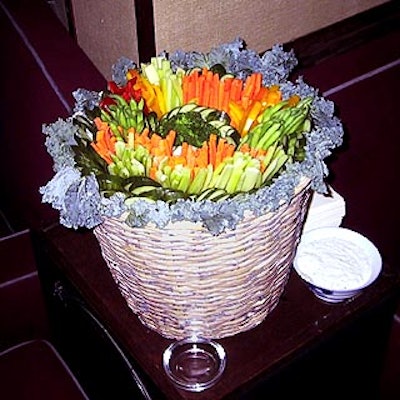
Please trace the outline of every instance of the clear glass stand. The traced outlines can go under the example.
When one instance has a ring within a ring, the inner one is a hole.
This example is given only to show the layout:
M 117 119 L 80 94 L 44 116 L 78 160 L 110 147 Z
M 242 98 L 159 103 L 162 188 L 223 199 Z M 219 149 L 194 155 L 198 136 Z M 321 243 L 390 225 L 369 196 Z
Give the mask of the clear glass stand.
M 163 354 L 163 366 L 167 375 L 174 383 L 178 387 L 182 389 L 194 392 L 199 392 L 211 387 L 216 383 L 221 376 L 226 366 L 226 354 L 224 348 L 219 344 L 213 341 L 197 337 L 192 337 L 177 341 L 168 346 Z

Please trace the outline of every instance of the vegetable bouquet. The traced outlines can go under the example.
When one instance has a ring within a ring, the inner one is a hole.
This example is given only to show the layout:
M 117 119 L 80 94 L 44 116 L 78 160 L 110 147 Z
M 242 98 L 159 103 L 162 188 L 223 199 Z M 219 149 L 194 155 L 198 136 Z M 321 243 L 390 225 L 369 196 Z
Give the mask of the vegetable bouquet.
M 343 132 L 340 121 L 335 117 L 333 104 L 320 96 L 300 78 L 293 84 L 287 77 L 297 62 L 292 52 L 284 52 L 281 46 L 276 46 L 261 56 L 245 48 L 243 40 L 239 40 L 217 47 L 208 54 L 178 51 L 168 56 L 164 53 L 139 66 L 124 57 L 113 67 L 113 78 L 103 92 L 91 92 L 80 88 L 74 94 L 76 104 L 72 116 L 43 127 L 48 151 L 54 160 L 55 177 L 40 189 L 44 200 L 60 211 L 60 222 L 69 227 L 93 227 L 101 223 L 104 217 L 121 217 L 131 226 L 145 226 L 148 222 L 163 227 L 171 221 L 188 220 L 202 223 L 214 234 L 234 228 L 248 210 L 257 215 L 275 209 L 283 202 L 289 201 L 302 176 L 310 179 L 315 190 L 326 192 L 324 181 L 327 171 L 324 161 L 333 148 L 341 144 Z

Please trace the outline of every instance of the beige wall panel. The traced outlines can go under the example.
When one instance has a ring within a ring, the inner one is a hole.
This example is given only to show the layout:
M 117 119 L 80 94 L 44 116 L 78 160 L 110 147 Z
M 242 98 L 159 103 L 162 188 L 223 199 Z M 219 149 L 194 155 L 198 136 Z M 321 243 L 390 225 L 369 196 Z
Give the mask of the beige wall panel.
M 138 51 L 136 31 L 136 20 L 135 15 L 134 0 L 72 0 L 72 4 L 77 37 L 79 44 L 104 76 L 108 79 L 111 77 L 111 67 L 121 56 L 125 56 L 134 60 L 138 60 Z
M 386 2 L 382 0 L 288 0 L 232 0 L 226 1 L 210 0 L 154 0 L 154 16 L 156 36 L 156 49 L 158 53 L 164 50 L 171 51 L 179 49 L 205 51 L 216 44 L 228 42 L 239 36 L 245 40 L 249 48 L 262 52 L 276 43 L 284 43 L 300 37 L 368 9 Z

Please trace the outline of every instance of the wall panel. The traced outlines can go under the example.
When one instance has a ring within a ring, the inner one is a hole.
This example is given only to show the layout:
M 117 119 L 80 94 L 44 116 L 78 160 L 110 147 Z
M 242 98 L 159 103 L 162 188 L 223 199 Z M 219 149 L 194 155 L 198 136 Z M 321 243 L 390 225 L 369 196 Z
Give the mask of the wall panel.
M 205 51 L 216 44 L 230 41 L 239 36 L 246 40 L 248 47 L 260 51 L 264 51 L 276 43 L 285 43 L 378 5 L 386 2 L 381 0 L 348 0 L 344 1 L 330 0 L 253 0 L 249 1 L 235 0 L 226 1 L 218 0 L 194 0 L 190 1 L 178 0 L 153 0 L 156 48 L 157 52 L 164 50 L 171 51 L 176 49 Z
M 110 79 L 111 73 L 111 66 L 122 56 L 126 56 L 134 60 L 138 60 L 138 51 L 136 25 L 135 8 L 134 0 L 72 0 L 72 6 L 77 39 L 79 44 L 104 76 Z
M 379 5 L 389 2 L 382 0 L 348 0 L 344 1 L 330 0 L 252 0 L 248 1 L 238 0 L 223 1 L 219 0 L 152 0 L 113 0 L 71 0 L 76 36 L 79 44 L 106 78 L 110 78 L 112 65 L 122 55 L 137 61 L 148 61 L 150 53 L 157 54 L 163 50 L 172 51 L 176 49 L 206 51 L 217 44 L 230 41 L 239 36 L 246 40 L 247 46 L 260 52 L 269 48 L 276 43 L 286 43 Z

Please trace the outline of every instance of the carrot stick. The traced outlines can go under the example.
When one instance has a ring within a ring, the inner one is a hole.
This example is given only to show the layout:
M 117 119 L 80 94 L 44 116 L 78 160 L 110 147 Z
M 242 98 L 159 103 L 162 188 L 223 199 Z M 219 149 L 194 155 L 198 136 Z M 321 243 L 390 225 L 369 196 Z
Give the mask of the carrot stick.
M 230 91 L 232 83 L 233 83 L 234 79 L 235 78 L 230 77 L 228 78 L 223 79 L 225 90 L 226 90 Z
M 183 102 L 184 104 L 188 103 L 188 99 L 190 82 L 189 79 L 190 81 L 189 75 L 185 75 L 182 80 L 182 84 Z
M 107 148 L 112 152 L 113 145 L 112 140 L 112 138 L 115 138 L 110 129 L 109 127 L 104 133 L 104 141 Z
M 216 73 L 212 75 L 212 91 L 211 102 L 210 106 L 213 108 L 218 108 L 219 102 L 219 75 Z
M 235 146 L 227 143 L 225 146 L 224 155 L 223 159 L 229 157 L 233 156 L 233 155 L 235 151 Z
M 225 85 L 224 81 L 219 80 L 218 85 L 218 103 L 217 108 L 220 110 L 225 111 L 223 108 L 224 97 L 225 93 Z
M 196 163 L 196 152 L 194 147 L 190 145 L 188 145 L 187 150 L 186 160 L 186 164 L 189 168 L 193 169 L 195 167 Z
M 187 142 L 183 142 L 181 146 L 181 157 L 182 155 L 185 159 L 187 156 L 188 148 L 188 144 Z
M 108 128 L 108 123 L 103 121 L 102 121 L 100 117 L 96 117 L 94 120 L 97 130 L 104 130 Z
M 250 151 L 250 147 L 248 143 L 243 143 L 240 148 L 240 151 L 244 153 L 249 153 Z
M 242 80 L 235 78 L 232 83 L 231 88 L 231 100 L 235 101 L 236 102 L 240 100 L 242 89 Z
M 212 71 L 207 69 L 205 69 L 206 73 L 205 76 L 206 74 L 206 80 L 210 82 L 212 82 L 213 78 L 213 74 L 214 75 Z
M 194 92 L 196 88 L 196 84 L 199 76 L 199 74 L 197 70 L 193 71 L 188 75 L 188 80 L 190 88 L 190 90 L 189 91 L 191 96 L 196 95 L 196 93 Z M 190 95 L 188 100 L 190 101 Z
M 221 162 L 223 157 L 224 147 L 225 143 L 226 143 L 225 139 L 221 138 L 219 138 L 217 146 L 216 153 L 215 167 L 217 167 Z
M 242 92 L 240 101 L 242 106 L 245 110 L 249 107 L 251 95 L 253 88 L 254 75 L 252 74 L 247 77 Z
M 229 111 L 230 93 L 231 81 L 230 79 L 228 83 L 226 79 L 226 81 L 224 81 L 224 92 L 223 97 L 221 110 L 222 110 L 228 113 Z
M 135 142 L 137 145 L 141 145 L 150 150 L 151 147 L 150 142 L 149 133 L 149 129 L 145 127 L 141 134 L 140 133 L 136 133 L 135 136 Z
M 211 134 L 209 138 L 208 146 L 209 154 L 209 163 L 215 168 L 216 155 L 217 147 L 217 137 L 215 134 Z
M 172 155 L 172 151 L 176 136 L 176 131 L 172 130 L 170 130 L 166 137 L 166 138 L 168 145 L 168 150 L 169 154 L 167 155 Z
M 152 165 L 150 169 L 150 170 L 149 174 L 151 179 L 156 180 L 156 176 L 157 168 L 155 165 Z
M 151 149 L 150 154 L 153 156 L 161 156 L 165 154 L 165 144 L 164 140 L 160 140 L 158 144 L 158 146 L 153 146 Z
M 109 164 L 110 164 L 113 162 L 110 156 L 102 149 L 96 144 L 97 143 L 92 142 L 90 144 L 97 153 Z
M 257 97 L 259 92 L 262 86 L 262 74 L 260 73 L 255 73 L 254 92 L 253 90 L 252 99 L 258 98 Z
M 209 107 L 212 108 L 218 108 L 218 93 L 219 93 L 217 84 L 215 86 L 213 81 L 211 84 L 210 90 L 210 94 Z
M 262 75 L 259 73 L 254 73 L 247 77 L 244 87 L 241 99 L 241 101 L 243 108 L 247 109 L 251 104 L 253 100 L 257 99 L 258 92 L 260 91 L 262 82 Z
M 134 134 L 134 138 L 135 148 L 138 145 L 144 145 L 143 141 L 143 137 L 140 133 L 136 132 Z
M 141 134 L 141 137 L 145 140 L 147 140 L 149 137 L 150 130 L 148 128 L 144 128 Z
M 199 103 L 200 104 L 202 103 L 200 103 L 202 96 L 202 95 L 204 88 L 205 76 L 203 75 L 199 75 L 196 81 L 196 89 L 195 93 L 196 93 L 195 97 Z
M 197 90 L 198 92 L 198 88 L 199 82 L 198 84 L 199 76 L 198 71 L 193 71 L 189 76 L 189 86 L 188 101 L 186 102 L 194 101 L 192 100 L 199 96 L 198 95 Z
M 254 82 L 255 75 L 253 73 L 246 78 L 243 90 L 242 97 L 245 96 L 250 98 L 253 90 Z
M 199 103 L 200 105 L 208 107 L 207 106 L 209 105 L 210 97 L 210 81 L 206 79 L 204 82 L 204 84 L 202 92 L 200 96 Z
M 260 101 L 264 107 L 268 104 L 266 103 L 269 90 L 267 87 L 263 86 L 261 86 L 257 94 L 254 99 L 255 100 Z
M 185 166 L 186 164 L 186 157 L 182 156 L 173 156 L 168 159 L 168 165 L 172 167 L 170 168 L 173 168 L 178 165 L 182 165 Z
M 151 147 L 157 147 L 159 144 L 161 140 L 161 137 L 155 133 L 153 133 L 150 138 L 150 141 Z
M 204 142 L 202 147 L 201 147 L 199 151 L 197 163 L 198 167 L 202 168 L 203 167 L 207 167 L 208 163 L 208 152 L 209 154 L 208 146 L 207 142 Z
M 108 131 L 101 130 L 97 132 L 95 145 L 96 145 L 95 149 L 98 150 L 99 154 L 107 156 L 110 154 L 108 153 L 114 153 L 113 148 L 114 146 L 112 145 L 110 136 Z

